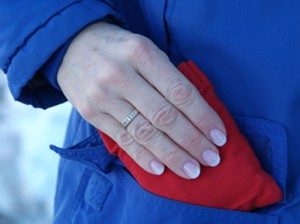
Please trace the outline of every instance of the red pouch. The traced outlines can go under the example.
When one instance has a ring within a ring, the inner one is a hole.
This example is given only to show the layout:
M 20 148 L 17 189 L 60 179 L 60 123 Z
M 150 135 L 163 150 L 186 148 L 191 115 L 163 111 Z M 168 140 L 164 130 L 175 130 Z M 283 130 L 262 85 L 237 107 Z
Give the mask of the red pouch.
M 282 199 L 282 193 L 275 181 L 262 168 L 248 142 L 238 129 L 237 125 L 225 107 L 215 94 L 213 87 L 209 81 L 193 62 L 190 61 L 185 63 L 181 63 L 178 68 L 195 86 L 213 109 L 217 112 L 224 122 L 227 132 L 227 142 L 220 150 L 221 162 L 219 166 L 213 168 L 202 166 L 201 171 L 201 175 L 197 179 L 189 180 L 181 178 L 168 169 L 160 176 L 153 175 L 148 173 L 138 166 L 125 151 L 118 146 L 113 140 L 103 133 L 99 131 L 109 152 L 119 157 L 129 171 L 140 185 L 146 190 L 160 196 L 188 203 L 210 207 L 228 209 L 248 211 L 257 208 L 272 204 Z

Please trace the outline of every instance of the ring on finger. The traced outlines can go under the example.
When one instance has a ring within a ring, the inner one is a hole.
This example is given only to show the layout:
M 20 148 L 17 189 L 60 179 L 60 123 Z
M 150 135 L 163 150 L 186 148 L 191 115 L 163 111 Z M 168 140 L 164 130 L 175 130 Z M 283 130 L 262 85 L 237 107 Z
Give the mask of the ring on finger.
M 138 114 L 139 113 L 138 110 L 134 109 L 130 114 L 128 114 L 121 124 L 122 129 L 123 128 L 126 128 L 133 120 Z

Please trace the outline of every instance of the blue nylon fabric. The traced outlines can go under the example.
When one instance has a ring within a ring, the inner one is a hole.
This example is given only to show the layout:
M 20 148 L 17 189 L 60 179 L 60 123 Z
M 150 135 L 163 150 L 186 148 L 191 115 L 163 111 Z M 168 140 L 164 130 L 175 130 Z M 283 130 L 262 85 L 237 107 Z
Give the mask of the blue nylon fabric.
M 56 201 L 56 205 L 61 205 L 59 211 L 64 215 L 56 216 L 55 223 L 88 223 L 99 220 L 105 220 L 105 223 L 192 223 L 221 223 L 235 223 L 239 224 L 256 223 L 260 224 L 267 223 L 273 224 L 278 223 L 278 217 L 270 215 L 260 214 L 266 211 L 253 213 L 209 208 L 187 204 L 163 198 L 152 194 L 142 189 L 134 180 L 117 158 L 111 156 L 105 148 L 97 132 L 93 130 L 92 135 L 83 140 L 79 143 L 71 147 L 64 148 L 52 147 L 52 149 L 58 153 L 64 158 L 61 162 L 61 164 L 74 162 L 73 170 L 65 169 L 64 176 L 70 172 L 77 172 L 76 169 L 80 170 L 82 176 L 76 184 L 76 194 L 73 202 L 65 206 L 64 201 L 66 197 L 58 197 Z M 91 128 L 89 124 L 82 120 L 79 127 L 82 131 Z M 57 189 L 58 194 L 64 194 L 65 188 L 65 184 L 60 184 L 61 188 Z M 77 112 L 73 111 L 72 118 L 78 118 Z M 265 121 L 260 121 L 260 125 L 264 125 L 269 122 Z M 257 125 L 257 119 L 253 122 Z M 87 137 L 91 132 L 87 131 Z M 96 182 L 98 186 L 95 187 Z M 278 137 L 277 135 L 272 137 Z
M 0 67 L 8 76 L 8 82 L 11 92 L 15 99 L 27 104 L 30 104 L 36 107 L 46 108 L 55 105 L 64 101 L 60 93 L 48 82 L 44 79 L 42 83 L 35 84 L 31 82 L 36 73 L 58 48 L 65 43 L 84 27 L 105 17 L 112 16 L 118 20 L 122 20 L 114 10 L 100 1 L 94 0 L 77 0 L 59 1 L 61 0 L 49 1 L 27 0 L 12 4 L 8 1 L 1 1 L 0 6 L 0 15 L 5 19 L 1 19 L 0 26 L 5 31 L 0 34 Z
M 74 110 L 71 115 L 64 147 L 50 147 L 62 157 L 59 168 L 55 209 L 55 223 L 219 223 L 258 223 L 266 223 L 295 224 L 300 222 L 300 178 L 299 171 L 300 157 L 298 146 L 300 119 L 300 2 L 295 0 L 282 1 L 278 0 L 228 1 L 186 1 L 182 0 L 142 1 L 127 0 L 103 1 L 92 0 L 80 1 L 54 1 L 45 3 L 37 0 L 25 0 L 24 4 L 35 6 L 19 14 L 15 13 L 23 4 L 12 4 L 7 1 L 0 1 L 0 15 L 5 19 L 0 21 L 0 26 L 3 33 L 0 37 L 0 66 L 7 73 L 12 93 L 20 101 L 44 108 L 54 105 L 64 100 L 62 94 L 48 83 L 42 88 L 36 88 L 30 84 L 36 72 L 59 47 L 85 26 L 108 15 L 118 19 L 121 13 L 129 23 L 124 26 L 129 30 L 146 35 L 168 54 L 174 64 L 191 59 L 203 70 L 213 84 L 218 95 L 230 111 L 235 116 L 240 128 L 249 140 L 264 168 L 278 183 L 284 194 L 284 200 L 274 205 L 251 212 L 230 211 L 186 204 L 159 197 L 140 188 L 118 159 L 108 154 L 95 129 L 81 118 L 79 114 Z M 16 36 L 14 29 L 23 27 Z M 15 26 L 3 26 L 13 21 Z
M 271 121 L 255 118 L 236 118 L 236 121 L 242 133 L 248 137 L 248 140 L 252 146 L 255 153 L 265 171 L 269 173 L 279 185 L 283 193 L 283 199 L 280 203 L 286 203 L 288 199 L 287 198 L 288 196 L 286 190 L 287 166 L 287 139 L 286 132 L 282 125 L 273 121 Z

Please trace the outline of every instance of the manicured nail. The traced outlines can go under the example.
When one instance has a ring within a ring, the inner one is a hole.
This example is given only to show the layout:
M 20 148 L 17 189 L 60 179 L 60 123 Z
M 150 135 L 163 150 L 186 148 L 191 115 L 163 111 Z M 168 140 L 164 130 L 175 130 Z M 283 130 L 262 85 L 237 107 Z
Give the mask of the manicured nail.
M 154 173 L 154 174 L 159 175 L 161 175 L 164 171 L 165 168 L 164 165 L 163 165 L 160 163 L 156 161 L 152 161 L 150 164 L 150 166 L 152 170 Z
M 198 166 L 194 163 L 189 161 L 189 162 L 186 163 L 183 167 L 183 169 L 186 175 L 192 179 L 193 179 L 197 178 L 200 174 L 200 167 Z
M 225 134 L 220 130 L 216 128 L 215 128 L 211 130 L 210 135 L 211 138 L 215 145 L 219 146 L 223 146 L 226 143 L 227 139 Z
M 220 162 L 220 156 L 214 151 L 210 149 L 206 149 L 202 154 L 203 159 L 204 159 L 209 166 L 213 167 L 217 166 Z

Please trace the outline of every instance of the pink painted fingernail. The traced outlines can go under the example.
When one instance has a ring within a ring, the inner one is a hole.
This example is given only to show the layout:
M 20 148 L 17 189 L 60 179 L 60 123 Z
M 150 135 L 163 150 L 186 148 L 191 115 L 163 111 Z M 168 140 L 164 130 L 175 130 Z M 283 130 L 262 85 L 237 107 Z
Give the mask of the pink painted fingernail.
M 184 173 L 189 177 L 192 179 L 193 179 L 197 178 L 200 174 L 200 167 L 198 166 L 194 163 L 190 161 L 186 163 L 183 167 Z
M 222 146 L 226 143 L 227 139 L 226 135 L 220 130 L 216 128 L 215 128 L 211 130 L 210 135 L 211 138 L 214 144 L 218 146 Z
M 220 162 L 221 161 L 220 157 L 215 151 L 210 149 L 206 149 L 204 152 L 203 150 L 202 157 L 206 162 L 209 166 L 213 167 L 217 166 Z
M 164 165 L 163 165 L 160 163 L 154 160 L 154 161 L 151 162 L 150 165 L 151 168 L 154 173 L 154 174 L 159 175 L 161 175 L 164 171 L 165 168 Z

